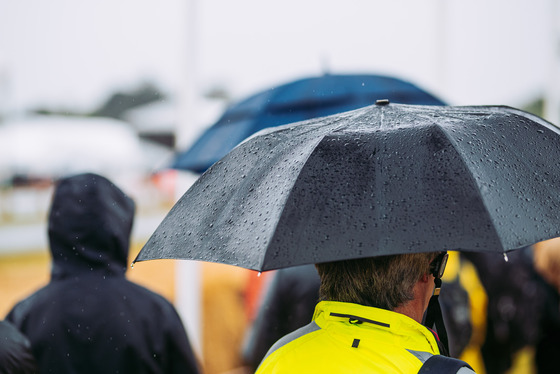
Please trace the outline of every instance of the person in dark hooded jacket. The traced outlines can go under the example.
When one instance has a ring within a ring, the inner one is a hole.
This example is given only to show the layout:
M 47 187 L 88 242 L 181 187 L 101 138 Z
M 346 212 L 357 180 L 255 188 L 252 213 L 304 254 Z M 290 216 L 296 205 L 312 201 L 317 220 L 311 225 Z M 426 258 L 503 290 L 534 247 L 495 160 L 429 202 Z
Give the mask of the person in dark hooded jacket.
M 36 362 L 31 350 L 31 346 L 29 340 L 14 326 L 8 321 L 2 320 L 0 323 L 0 374 L 39 374 Z
M 5 317 L 29 338 L 41 373 L 97 373 L 198 373 L 198 364 L 179 316 L 171 303 L 159 295 L 125 279 L 131 230 L 135 209 L 134 202 L 106 178 L 93 174 L 82 174 L 61 179 L 57 184 L 50 209 L 48 227 L 49 241 L 52 258 L 52 270 L 50 283 L 17 304 Z

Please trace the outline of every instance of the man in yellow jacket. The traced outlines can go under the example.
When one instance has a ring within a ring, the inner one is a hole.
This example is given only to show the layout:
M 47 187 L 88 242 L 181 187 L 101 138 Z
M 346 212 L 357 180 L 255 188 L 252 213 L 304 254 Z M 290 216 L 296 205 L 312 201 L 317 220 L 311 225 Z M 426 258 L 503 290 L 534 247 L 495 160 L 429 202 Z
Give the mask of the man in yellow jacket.
M 442 276 L 443 253 L 421 253 L 378 257 L 326 263 L 316 265 L 321 280 L 320 299 L 311 323 L 279 340 L 269 351 L 257 370 L 257 374 L 284 373 L 415 373 L 430 365 L 433 372 L 474 373 L 466 363 L 451 359 L 445 360 L 445 366 L 452 360 L 452 371 L 433 371 L 440 362 L 440 352 L 437 335 L 421 324 L 423 317 L 435 288 L 435 279 Z

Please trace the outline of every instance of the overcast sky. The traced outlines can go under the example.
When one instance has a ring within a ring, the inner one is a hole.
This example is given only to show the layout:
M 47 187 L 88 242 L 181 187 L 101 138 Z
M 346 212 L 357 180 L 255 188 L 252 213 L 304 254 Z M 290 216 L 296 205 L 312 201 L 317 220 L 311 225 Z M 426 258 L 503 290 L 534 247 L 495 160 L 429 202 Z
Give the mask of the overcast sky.
M 333 73 L 365 72 L 394 75 L 409 80 L 439 95 L 452 104 L 505 104 L 517 106 L 544 91 L 552 69 L 553 45 L 558 44 L 553 31 L 553 0 L 470 0 L 398 0 L 394 1 L 360 0 L 337 1 L 321 0 L 286 0 L 279 2 L 252 0 L 48 0 L 0 0 L 0 92 L 3 107 L 22 109 L 32 106 L 91 109 L 100 104 L 113 90 L 134 87 L 146 81 L 152 81 L 172 92 L 180 92 L 193 78 L 199 93 L 215 85 L 226 86 L 237 99 L 269 86 L 305 76 L 320 74 L 327 69 Z

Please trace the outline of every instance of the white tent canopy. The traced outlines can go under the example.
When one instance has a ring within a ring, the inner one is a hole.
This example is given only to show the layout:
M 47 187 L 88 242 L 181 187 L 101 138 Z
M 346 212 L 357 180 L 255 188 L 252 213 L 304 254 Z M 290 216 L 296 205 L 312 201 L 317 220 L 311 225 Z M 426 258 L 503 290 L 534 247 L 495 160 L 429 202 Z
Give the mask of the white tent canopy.
M 140 172 L 149 169 L 138 137 L 130 126 L 121 121 L 105 118 L 62 117 L 56 116 L 35 116 L 10 121 L 0 125 L 0 178 L 5 178 L 15 174 L 44 177 L 55 177 L 68 174 L 88 171 L 110 175 Z

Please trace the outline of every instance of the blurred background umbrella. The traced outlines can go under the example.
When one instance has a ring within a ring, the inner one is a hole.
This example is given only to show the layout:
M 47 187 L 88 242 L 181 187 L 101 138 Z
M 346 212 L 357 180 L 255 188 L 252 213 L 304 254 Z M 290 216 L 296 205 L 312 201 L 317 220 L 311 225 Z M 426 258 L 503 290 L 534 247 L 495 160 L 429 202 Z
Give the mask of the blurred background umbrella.
M 418 106 L 381 103 L 352 111 L 262 131 L 236 148 L 206 171 L 174 206 L 142 249 L 136 261 L 163 258 L 191 259 L 225 263 L 262 271 L 305 264 L 403 253 L 451 250 L 501 253 L 560 236 L 560 144 L 560 130 L 537 116 L 508 107 L 470 107 Z
M 301 79 L 268 89 L 252 96 L 230 107 L 215 124 L 208 129 L 189 149 L 177 155 L 170 167 L 176 169 L 189 170 L 200 174 L 224 156 L 244 139 L 262 129 L 343 112 L 373 104 L 377 99 L 388 99 L 392 102 L 405 104 L 444 105 L 443 101 L 413 84 L 404 80 L 388 76 L 360 74 L 348 75 L 326 75 Z

